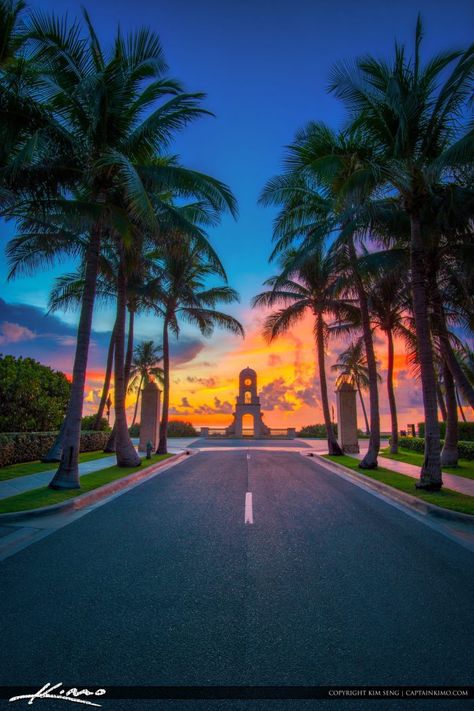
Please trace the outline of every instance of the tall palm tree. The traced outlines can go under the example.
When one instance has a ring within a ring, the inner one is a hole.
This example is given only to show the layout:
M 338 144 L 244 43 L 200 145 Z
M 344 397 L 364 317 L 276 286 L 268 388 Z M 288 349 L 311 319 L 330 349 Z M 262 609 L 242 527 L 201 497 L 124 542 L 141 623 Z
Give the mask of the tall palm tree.
M 140 396 L 143 387 L 148 383 L 155 379 L 162 383 L 163 381 L 163 368 L 158 365 L 163 358 L 161 345 L 157 346 L 152 340 L 148 341 L 143 341 L 135 347 L 130 373 L 130 381 L 128 387 L 129 392 L 137 392 L 137 397 L 131 427 L 135 424 Z
M 226 285 L 207 288 L 205 281 L 216 276 L 226 279 L 225 271 L 210 246 L 205 252 L 201 242 L 184 234 L 175 234 L 158 252 L 159 275 L 154 281 L 150 281 L 146 287 L 150 305 L 163 321 L 162 331 L 163 357 L 163 400 L 159 440 L 157 454 L 167 454 L 167 438 L 170 392 L 170 331 L 178 338 L 180 333 L 180 319 L 198 328 L 205 337 L 210 337 L 215 327 L 223 328 L 237 335 L 244 336 L 244 331 L 241 325 L 235 318 L 216 309 L 216 304 L 236 302 L 239 297 L 235 290 Z
M 367 360 L 364 349 L 363 339 L 359 338 L 358 340 L 354 341 L 343 351 L 339 355 L 338 361 L 331 366 L 331 370 L 338 373 L 338 383 L 346 381 L 351 383 L 357 389 L 365 422 L 366 434 L 369 435 L 370 431 L 366 408 L 362 394 L 362 389 L 368 389 L 369 385 L 369 376 L 367 364 Z
M 398 451 L 398 421 L 393 379 L 394 373 L 394 336 L 407 337 L 406 315 L 408 306 L 405 289 L 403 283 L 401 270 L 395 268 L 390 271 L 383 272 L 371 280 L 369 287 L 369 308 L 373 327 L 382 331 L 386 335 L 388 350 L 387 375 L 387 389 L 391 418 L 390 452 L 395 455 Z
M 377 367 L 370 320 L 367 295 L 359 268 L 359 257 L 355 243 L 361 232 L 366 230 L 366 224 L 361 225 L 354 199 L 346 200 L 347 185 L 351 185 L 363 162 L 371 159 L 372 151 L 357 130 L 335 133 L 327 125 L 311 122 L 299 132 L 289 148 L 286 160 L 287 172 L 268 181 L 261 198 L 263 205 L 283 205 L 275 223 L 274 237 L 277 241 L 275 252 L 281 251 L 294 242 L 298 242 L 302 257 L 316 245 L 330 236 L 334 241 L 334 250 L 340 255 L 340 268 L 358 299 L 361 325 L 367 359 L 370 405 L 370 433 L 368 450 L 359 464 L 361 468 L 375 468 L 380 447 L 380 424 Z M 364 202 L 368 199 L 373 181 L 367 180 L 363 193 Z
M 236 208 L 230 191 L 218 181 L 180 166 L 154 162 L 155 157 L 167 144 L 176 131 L 205 112 L 199 107 L 203 94 L 186 94 L 177 82 L 165 78 L 166 65 L 158 36 L 150 31 L 142 29 L 126 38 L 118 31 L 110 54 L 105 54 L 85 12 L 88 37 L 84 41 L 79 25 L 40 15 L 33 15 L 29 22 L 29 41 L 35 53 L 43 82 L 41 90 L 52 111 L 61 121 L 62 139 L 67 148 L 68 156 L 65 180 L 73 193 L 73 200 L 60 199 L 52 208 L 50 199 L 45 208 L 36 203 L 27 217 L 34 218 L 42 210 L 50 220 L 51 211 L 77 219 L 87 217 L 84 233 L 87 238 L 85 258 L 85 277 L 73 372 L 72 392 L 66 417 L 63 454 L 59 468 L 51 484 L 53 488 L 75 488 L 79 486 L 78 459 L 81 414 L 99 259 L 103 243 L 130 240 L 134 224 L 140 223 L 156 230 L 158 225 L 157 204 L 169 218 L 175 211 L 168 194 L 199 195 L 218 211 Z M 115 361 L 121 364 L 121 348 L 117 337 Z M 125 398 L 119 373 L 118 394 L 120 402 Z M 128 430 L 121 426 L 124 441 L 128 436 Z M 123 331 L 121 315 L 116 332 Z M 55 259 L 50 246 L 47 258 Z M 13 247 L 24 246 L 24 240 Z
M 309 254 L 304 262 L 296 259 L 297 267 L 292 265 L 297 254 L 288 251 L 282 258 L 283 273 L 279 276 L 273 277 L 264 282 L 273 288 L 256 296 L 253 300 L 253 306 L 273 307 L 281 303 L 281 308 L 266 317 L 263 332 L 269 342 L 286 332 L 309 312 L 314 316 L 314 330 L 318 363 L 322 410 L 327 433 L 329 454 L 340 456 L 343 452 L 337 441 L 330 415 L 325 364 L 325 348 L 330 332 L 327 321 L 328 317 L 337 320 L 339 327 L 347 323 L 352 323 L 358 314 L 357 308 L 346 300 L 340 299 L 337 288 L 338 275 L 332 256 L 321 245 Z
M 427 285 L 425 242 L 427 236 L 425 212 L 433 184 L 450 180 L 453 166 L 467 163 L 473 158 L 473 132 L 464 133 L 462 114 L 470 89 L 474 67 L 474 44 L 466 50 L 440 53 L 423 65 L 421 60 L 422 24 L 418 17 L 413 58 L 407 57 L 404 47 L 396 45 L 393 59 L 389 62 L 366 56 L 356 61 L 355 70 L 347 65 L 337 65 L 332 72 L 331 90 L 344 101 L 358 129 L 362 130 L 366 141 L 373 149 L 372 160 L 367 161 L 350 187 L 353 197 L 369 180 L 376 182 L 380 189 L 397 192 L 410 222 L 410 280 L 419 356 L 425 417 L 425 456 L 417 487 L 437 491 L 442 485 L 436 383 L 430 326 Z

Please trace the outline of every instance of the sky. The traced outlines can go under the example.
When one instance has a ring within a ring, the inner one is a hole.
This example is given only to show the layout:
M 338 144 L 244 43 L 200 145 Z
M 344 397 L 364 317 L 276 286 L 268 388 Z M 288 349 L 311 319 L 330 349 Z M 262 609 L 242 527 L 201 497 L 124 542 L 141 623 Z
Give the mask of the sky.
M 424 56 L 429 57 L 441 49 L 465 47 L 472 39 L 474 12 L 473 0 L 399 0 L 395 3 L 383 3 L 378 0 L 252 0 L 134 0 L 102 0 L 93 4 L 84 2 L 104 46 L 111 41 L 118 23 L 123 32 L 146 25 L 158 31 L 170 69 L 169 74 L 179 79 L 189 91 L 205 91 L 205 105 L 216 116 L 203 118 L 180 134 L 171 148 L 186 166 L 215 176 L 230 186 L 239 202 L 239 219 L 225 218 L 209 235 L 227 270 L 230 285 L 240 292 L 241 302 L 228 310 L 245 325 L 246 340 L 218 331 L 207 342 L 199 333 L 187 327 L 172 348 L 171 414 L 176 419 L 186 419 L 198 425 L 228 425 L 237 393 L 238 372 L 248 365 L 256 369 L 265 422 L 274 427 L 298 426 L 322 421 L 311 320 L 302 321 L 290 334 L 270 346 L 260 337 L 264 313 L 250 309 L 250 298 L 262 290 L 263 281 L 275 272 L 275 265 L 267 263 L 271 248 L 273 210 L 258 206 L 258 197 L 266 181 L 281 169 L 284 151 L 298 129 L 310 120 L 321 120 L 338 129 L 345 119 L 340 103 L 326 92 L 332 64 L 368 53 L 381 57 L 390 56 L 395 38 L 411 46 L 417 12 L 421 13 L 425 29 Z M 68 373 L 72 371 L 77 313 L 46 315 L 49 290 L 55 277 L 74 266 L 68 261 L 30 277 L 8 281 L 4 245 L 15 232 L 14 224 L 0 225 L 1 250 L 0 269 L 0 352 L 29 356 Z M 111 309 L 96 309 L 85 400 L 85 412 L 93 412 L 99 397 L 113 315 Z M 421 420 L 420 388 L 414 383 L 406 363 L 402 343 L 396 343 L 396 394 L 401 426 Z M 79 17 L 81 4 L 75 0 L 29 0 L 31 8 Z M 381 386 L 382 429 L 389 429 L 388 403 L 385 395 L 386 343 L 377 336 L 377 355 L 383 382 Z M 136 340 L 151 339 L 160 342 L 161 323 L 150 316 L 137 319 Z M 347 343 L 341 340 L 328 344 L 328 368 Z M 334 403 L 334 376 L 330 373 L 329 392 Z

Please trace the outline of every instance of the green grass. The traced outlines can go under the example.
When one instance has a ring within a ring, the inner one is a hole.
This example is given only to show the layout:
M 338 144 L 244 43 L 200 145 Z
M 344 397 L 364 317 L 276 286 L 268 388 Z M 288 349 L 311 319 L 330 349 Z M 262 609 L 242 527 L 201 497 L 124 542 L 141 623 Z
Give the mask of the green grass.
M 386 448 L 381 451 L 381 455 L 384 457 L 421 467 L 423 460 L 423 454 L 399 447 L 399 454 L 390 454 L 390 449 Z M 464 459 L 460 459 L 457 467 L 443 466 L 443 472 L 454 474 L 465 478 L 474 479 L 474 461 Z
M 456 511 L 469 514 L 474 514 L 474 497 L 470 496 L 444 488 L 438 492 L 426 492 L 415 489 L 415 479 L 379 466 L 376 470 L 362 470 L 358 467 L 359 460 L 346 455 L 342 456 L 323 455 L 325 458 L 349 468 L 360 474 L 381 482 L 401 491 L 407 493 L 431 504 Z
M 15 512 L 49 506 L 71 499 L 109 483 L 127 476 L 145 467 L 174 456 L 170 454 L 164 455 L 153 455 L 150 460 L 143 459 L 143 467 L 126 467 L 111 466 L 86 475 L 81 480 L 81 489 L 55 490 L 46 487 L 42 487 L 0 500 L 0 513 Z
M 44 463 L 38 460 L 30 462 L 26 462 L 7 466 L 0 469 L 0 481 L 3 481 L 41 472 L 55 470 L 58 465 L 54 462 L 48 462 Z M 104 457 L 111 456 L 111 453 L 105 453 L 101 450 L 82 453 L 79 456 L 79 462 L 82 463 L 100 459 Z

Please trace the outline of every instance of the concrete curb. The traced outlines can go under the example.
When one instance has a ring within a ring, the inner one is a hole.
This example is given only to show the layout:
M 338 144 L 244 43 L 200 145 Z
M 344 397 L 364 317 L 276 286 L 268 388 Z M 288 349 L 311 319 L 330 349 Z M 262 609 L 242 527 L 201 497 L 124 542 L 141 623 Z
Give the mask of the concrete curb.
M 315 452 L 311 453 L 304 452 L 303 456 L 317 457 L 326 468 L 339 476 L 348 480 L 365 489 L 372 489 L 403 506 L 427 516 L 474 525 L 474 515 L 454 511 L 431 504 L 369 477 L 362 473 L 355 474 L 352 470 L 339 463 L 326 459 L 321 455 Z
M 165 460 L 134 472 L 128 476 L 121 478 L 78 496 L 60 503 L 44 507 L 22 511 L 4 513 L 0 514 L 0 523 L 10 523 L 27 520 L 38 517 L 56 513 L 68 510 L 77 510 L 83 508 L 126 488 L 130 485 L 146 479 L 153 475 L 159 470 L 167 466 L 176 464 L 188 455 L 186 451 L 180 454 L 173 455 Z

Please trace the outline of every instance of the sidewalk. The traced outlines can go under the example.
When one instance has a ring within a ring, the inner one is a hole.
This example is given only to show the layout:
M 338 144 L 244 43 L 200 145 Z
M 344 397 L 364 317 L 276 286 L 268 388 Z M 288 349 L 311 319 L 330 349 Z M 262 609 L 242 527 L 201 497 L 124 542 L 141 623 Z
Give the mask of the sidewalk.
M 444 486 L 450 489 L 470 496 L 474 496 L 474 480 L 443 472 L 442 477 Z M 418 479 L 420 475 L 420 467 L 380 456 L 378 458 L 379 466 L 413 478 Z M 350 455 L 358 459 L 362 459 L 365 453 L 361 452 L 362 453 Z
M 52 469 L 42 472 L 0 482 L 0 500 L 31 490 L 48 485 L 52 478 L 57 468 L 52 464 Z M 85 476 L 96 471 L 116 465 L 116 459 L 115 454 L 109 455 L 111 456 L 79 464 L 79 473 L 80 477 Z M 172 438 L 168 440 L 168 452 L 176 454 L 184 450 L 195 438 Z M 141 452 L 143 458 L 146 455 Z

